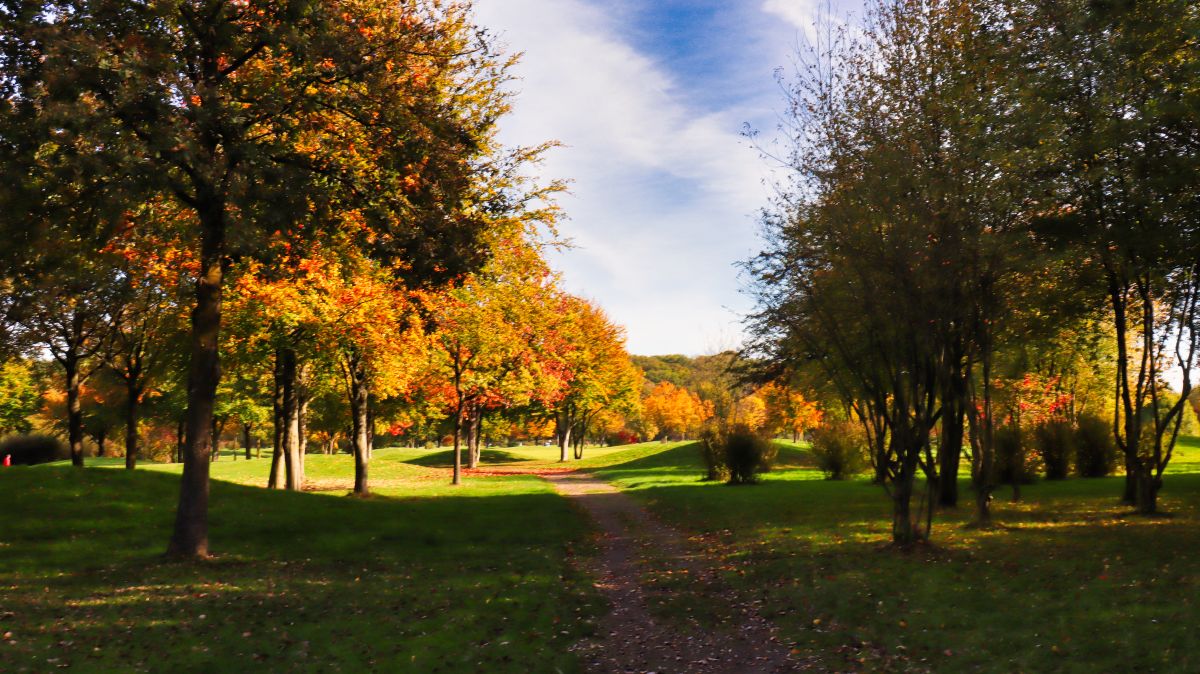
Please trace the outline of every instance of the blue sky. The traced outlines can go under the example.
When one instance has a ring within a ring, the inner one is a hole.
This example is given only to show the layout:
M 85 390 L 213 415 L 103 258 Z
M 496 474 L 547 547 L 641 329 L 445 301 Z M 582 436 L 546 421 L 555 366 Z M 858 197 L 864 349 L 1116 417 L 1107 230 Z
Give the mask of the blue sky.
M 770 137 L 784 102 L 774 76 L 777 68 L 787 69 L 796 44 L 811 27 L 822 0 L 476 0 L 477 21 L 498 33 L 509 51 L 522 52 L 514 113 L 502 123 L 502 140 L 509 144 L 529 145 L 552 139 L 565 143 L 548 157 L 542 175 L 572 180 L 571 191 L 561 202 L 569 217 L 559 231 L 574 247 L 550 256 L 569 291 L 595 300 L 627 330 L 629 351 L 640 354 L 705 353 L 735 346 L 740 342 L 740 317 L 752 306 L 743 294 L 735 262 L 749 258 L 758 247 L 756 213 L 770 198 L 771 167 L 740 134 L 747 123 Z

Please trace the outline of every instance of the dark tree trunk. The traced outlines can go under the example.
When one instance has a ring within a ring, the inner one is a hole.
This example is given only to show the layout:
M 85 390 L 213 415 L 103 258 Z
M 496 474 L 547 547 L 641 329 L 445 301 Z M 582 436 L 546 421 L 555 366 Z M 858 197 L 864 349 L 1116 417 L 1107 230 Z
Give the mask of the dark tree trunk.
M 141 395 L 140 387 L 130 384 L 127 388 L 127 394 L 125 420 L 126 425 L 125 444 L 125 468 L 131 470 L 135 469 L 138 458 L 138 440 L 139 406 Z
M 211 430 L 213 449 L 211 453 L 211 461 L 215 462 L 215 461 L 219 460 L 221 427 L 221 423 L 215 413 L 212 418 L 211 426 Z
M 244 456 L 246 460 L 251 460 L 251 440 L 252 424 L 248 422 L 244 422 L 243 427 L 243 440 Z
M 355 476 L 354 493 L 359 496 L 369 496 L 368 470 L 370 457 L 370 439 L 369 435 L 370 417 L 370 387 L 365 365 L 357 352 L 353 351 L 347 356 L 347 365 L 349 376 L 349 400 L 352 417 L 351 448 L 354 456 L 355 466 Z
M 943 413 L 941 433 L 938 449 L 938 504 L 943 507 L 958 507 L 958 476 L 962 454 L 964 435 L 964 397 L 947 397 L 943 404 Z
M 1157 513 L 1157 497 L 1161 484 L 1161 479 L 1156 474 L 1154 470 L 1147 466 L 1142 466 L 1138 472 L 1137 479 L 1137 513 L 1145 515 L 1153 515 Z
M 176 445 L 173 459 L 175 463 L 181 463 L 183 459 L 183 454 L 186 438 L 185 418 L 181 417 L 177 422 L 176 433 Z
M 78 467 L 84 467 L 83 444 L 83 421 L 80 397 L 80 390 L 81 380 L 78 360 L 73 352 L 68 354 L 64 362 L 66 373 L 66 384 L 68 419 L 68 443 L 70 450 L 72 465 Z
M 197 208 L 202 230 L 200 269 L 195 292 L 195 306 L 192 313 L 187 418 L 180 494 L 173 534 L 167 550 L 170 555 L 188 557 L 207 557 L 208 551 L 209 458 L 213 450 L 212 423 L 216 393 L 220 378 L 219 338 L 221 319 L 223 274 L 226 223 L 224 202 L 205 194 L 200 200 L 203 207 Z
M 284 410 L 284 383 L 283 370 L 285 357 L 282 349 L 276 348 L 273 375 L 273 445 L 272 462 L 268 479 L 268 489 L 279 489 L 284 480 L 283 469 L 283 457 L 285 450 L 284 440 L 285 428 L 287 421 Z
M 97 447 L 97 457 L 103 457 L 107 456 L 107 428 L 100 428 L 95 436 Z

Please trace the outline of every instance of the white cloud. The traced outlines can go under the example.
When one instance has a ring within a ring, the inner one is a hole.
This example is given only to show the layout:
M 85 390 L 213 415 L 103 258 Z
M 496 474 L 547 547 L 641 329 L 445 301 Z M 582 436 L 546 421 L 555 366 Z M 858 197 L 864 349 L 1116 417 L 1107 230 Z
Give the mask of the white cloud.
M 555 138 L 568 146 L 552 153 L 545 166 L 545 175 L 573 179 L 572 194 L 562 201 L 571 218 L 561 229 L 578 247 L 552 257 L 572 291 L 596 299 L 628 332 L 630 349 L 637 353 L 702 352 L 715 336 L 738 332 L 736 311 L 746 311 L 733 263 L 748 257 L 756 246 L 754 214 L 768 195 L 761 182 L 767 168 L 738 135 L 747 110 L 702 109 L 690 102 L 677 76 L 626 40 L 617 16 L 582 0 L 479 0 L 476 5 L 478 22 L 500 32 L 509 49 L 526 54 L 518 68 L 520 94 L 511 117 L 502 122 L 502 136 L 509 144 L 531 144 Z
M 820 11 L 818 0 L 765 0 L 761 7 L 762 11 L 782 18 L 800 30 L 811 39 L 815 32 L 815 23 Z

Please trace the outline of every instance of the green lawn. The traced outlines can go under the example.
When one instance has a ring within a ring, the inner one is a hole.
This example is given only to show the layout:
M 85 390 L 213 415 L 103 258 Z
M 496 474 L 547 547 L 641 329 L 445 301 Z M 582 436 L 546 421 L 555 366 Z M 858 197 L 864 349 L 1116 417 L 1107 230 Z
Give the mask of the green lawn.
M 409 671 L 413 672 L 574 671 L 576 664 L 565 648 L 588 630 L 588 617 L 601 609 L 589 583 L 573 573 L 569 557 L 587 546 L 587 522 L 540 479 L 530 476 L 473 478 L 462 488 L 449 488 L 446 469 L 407 464 L 423 452 L 381 449 L 372 465 L 380 495 L 367 501 L 330 494 L 282 493 L 220 481 L 213 482 L 211 524 L 215 560 L 204 563 L 164 563 L 160 556 L 169 535 L 177 489 L 176 467 L 150 465 L 136 472 L 60 467 L 0 469 L 0 671 L 45 671 L 63 666 L 86 671 Z M 229 461 L 225 456 L 213 466 L 214 477 L 259 485 L 264 482 L 269 460 Z M 346 481 L 353 470 L 348 456 L 308 456 L 310 478 Z
M 759 601 L 798 648 L 822 651 L 831 666 L 872 671 L 1159 671 L 1192 672 L 1200 670 L 1200 592 L 1200 474 L 1181 472 L 1200 457 L 1200 445 L 1189 437 L 1162 494 L 1162 505 L 1173 517 L 1150 520 L 1133 516 L 1117 502 L 1122 478 L 1037 483 L 1024 489 L 1022 503 L 1010 503 L 1007 488 L 998 491 L 993 508 L 1002 528 L 982 532 L 965 527 L 971 515 L 969 499 L 958 512 L 938 513 L 931 548 L 905 554 L 887 548 L 889 511 L 882 489 L 865 481 L 827 482 L 812 468 L 799 466 L 772 472 L 758 486 L 736 487 L 701 482 L 702 468 L 697 446 L 680 446 L 597 472 L 622 486 L 718 555 L 728 582 Z M 674 592 L 687 592 L 688 584 L 673 580 Z M 963 495 L 970 499 L 969 484 L 962 482 Z
M 587 551 L 588 526 L 579 513 L 534 475 L 468 474 L 464 487 L 450 487 L 447 450 L 383 449 L 371 462 L 376 498 L 345 498 L 352 469 L 350 457 L 311 455 L 305 461 L 309 478 L 323 493 L 266 492 L 267 459 L 234 461 L 227 455 L 213 465 L 212 542 L 218 557 L 207 563 L 165 563 L 159 558 L 169 532 L 177 486 L 177 466 L 148 465 L 136 472 L 61 466 L 0 469 L 0 671 L 42 671 L 65 665 L 77 670 L 280 671 L 547 672 L 578 669 L 566 647 L 587 632 L 602 603 L 572 568 L 571 556 Z M 1000 529 L 970 530 L 969 484 L 963 481 L 964 508 L 937 516 L 932 547 L 904 554 L 887 548 L 889 508 L 881 489 L 864 481 L 823 481 L 801 445 L 782 444 L 779 467 L 756 486 L 735 487 L 703 482 L 699 448 L 695 443 L 651 443 L 611 449 L 591 448 L 571 466 L 596 473 L 637 497 L 715 556 L 727 582 L 761 605 L 800 651 L 816 650 L 832 668 L 866 671 L 1200 671 L 1200 592 L 1200 441 L 1183 440 L 1161 498 L 1171 517 L 1150 520 L 1130 515 L 1117 501 L 1121 478 L 1043 482 L 1026 487 L 1018 504 L 1001 488 L 993 505 Z M 485 465 L 537 469 L 559 466 L 555 447 L 485 449 Z M 684 579 L 646 577 L 649 586 L 672 593 L 661 612 L 720 610 Z

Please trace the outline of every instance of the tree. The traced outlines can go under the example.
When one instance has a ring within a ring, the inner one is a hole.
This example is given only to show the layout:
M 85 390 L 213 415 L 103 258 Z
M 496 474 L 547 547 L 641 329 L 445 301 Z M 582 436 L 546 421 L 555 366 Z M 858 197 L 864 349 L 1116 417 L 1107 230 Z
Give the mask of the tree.
M 34 415 L 41 405 L 41 391 L 33 371 L 28 362 L 18 360 L 11 360 L 0 363 L 0 437 L 14 433 L 28 433 L 33 429 L 28 417 Z
M 232 257 L 253 253 L 278 229 L 301 241 L 327 233 L 357 241 L 370 257 L 388 261 L 414 287 L 449 278 L 480 263 L 483 252 L 474 242 L 487 221 L 477 214 L 496 203 L 472 193 L 479 157 L 492 149 L 490 135 L 505 99 L 498 85 L 509 62 L 492 51 L 468 20 L 468 5 L 413 1 L 388 4 L 359 0 L 334 5 L 308 2 L 237 3 L 209 0 L 137 5 L 106 0 L 35 3 L 6 23 L 8 42 L 37 46 L 24 96 L 87 102 L 94 108 L 81 117 L 116 127 L 110 146 L 136 176 L 143 193 L 173 197 L 192 213 L 177 224 L 198 253 L 192 315 L 184 474 L 171 554 L 191 556 L 207 555 L 208 462 L 213 448 L 212 423 L 217 386 L 224 278 Z M 34 102 L 20 110 L 40 110 Z
M 652 434 L 658 437 L 685 439 L 698 433 L 703 423 L 714 416 L 713 403 L 701 400 L 697 394 L 664 381 L 655 385 L 642 403 L 644 417 L 654 430 Z
M 559 347 L 565 370 L 566 385 L 553 408 L 555 423 L 555 435 L 560 451 L 560 461 L 567 461 L 571 456 L 572 434 L 575 439 L 573 454 L 575 459 L 582 459 L 583 445 L 590 426 L 599 414 L 606 411 L 624 414 L 633 412 L 639 404 L 642 379 L 640 372 L 632 363 L 626 351 L 623 330 L 611 322 L 602 309 L 587 300 L 567 295 L 562 301 L 557 321 L 552 328 L 555 337 L 563 342 Z
M 427 387 L 448 406 L 453 425 L 454 451 L 453 485 L 461 483 L 461 443 L 467 438 L 471 466 L 478 460 L 476 440 L 483 410 L 511 408 L 537 401 L 550 408 L 561 396 L 568 375 L 558 351 L 547 347 L 546 340 L 556 338 L 555 331 L 546 329 L 556 311 L 562 309 L 554 278 L 541 258 L 539 249 L 521 240 L 511 240 L 498 249 L 491 263 L 477 274 L 470 275 L 461 286 L 428 298 L 433 326 Z
M 1200 337 L 1196 333 L 1197 255 L 1196 185 L 1200 176 L 1200 152 L 1195 139 L 1200 131 L 1200 105 L 1193 86 L 1200 71 L 1193 39 L 1199 21 L 1192 3 L 1179 0 L 1160 0 L 1138 3 L 1072 3 L 1053 7 L 1017 2 L 1023 13 L 1019 27 L 1028 61 L 1040 64 L 1033 84 L 1040 100 L 1056 102 L 1044 110 L 1055 126 L 1048 133 L 1046 170 L 1056 189 L 1042 210 L 1041 226 L 1047 238 L 1067 244 L 1075 254 L 1098 261 L 1115 331 L 1116 360 L 1113 432 L 1127 464 L 1124 498 L 1145 513 L 1155 513 L 1163 472 L 1171 458 L 1184 405 L 1159 405 L 1165 390 L 1161 375 L 1174 365 L 1183 371 L 1182 394 L 1188 395 Z

